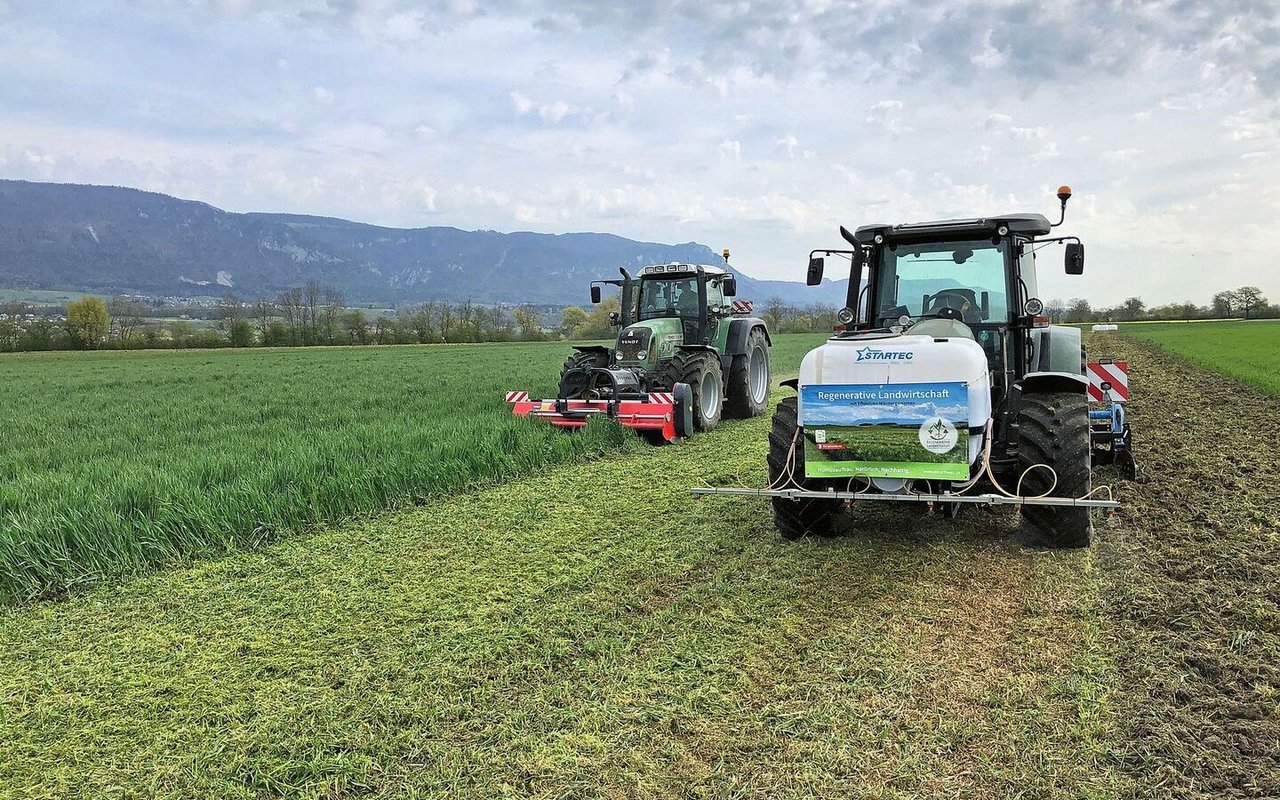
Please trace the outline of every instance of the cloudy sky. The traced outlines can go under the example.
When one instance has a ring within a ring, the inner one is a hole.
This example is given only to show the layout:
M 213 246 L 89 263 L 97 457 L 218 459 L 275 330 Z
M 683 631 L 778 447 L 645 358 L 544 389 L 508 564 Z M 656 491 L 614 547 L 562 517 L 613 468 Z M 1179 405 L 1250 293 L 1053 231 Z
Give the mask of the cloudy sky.
M 232 211 L 297 211 L 396 226 L 450 225 L 468 229 L 610 232 L 644 240 L 730 246 L 736 266 L 757 277 L 801 279 L 808 250 L 840 243 L 835 226 L 1021 211 L 1056 212 L 1055 187 L 1068 182 L 1076 189 L 1064 230 L 1087 241 L 1086 276 L 1063 277 L 1056 249 L 1041 263 L 1044 298 L 1082 295 L 1105 304 L 1139 293 L 1152 303 L 1207 299 L 1214 291 L 1253 283 L 1280 300 L 1280 4 L 1269 2 L 889 2 L 658 0 L 604 2 L 333 0 L 97 0 L 91 3 L 0 0 L 0 177 L 134 186 L 204 201 Z

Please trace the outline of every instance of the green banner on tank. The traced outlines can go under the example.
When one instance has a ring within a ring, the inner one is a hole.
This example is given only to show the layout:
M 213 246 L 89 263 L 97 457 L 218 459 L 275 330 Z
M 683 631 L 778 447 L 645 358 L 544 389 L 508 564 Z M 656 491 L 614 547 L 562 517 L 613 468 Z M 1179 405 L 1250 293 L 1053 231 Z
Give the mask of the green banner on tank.
M 874 477 L 960 481 L 969 479 L 968 386 L 962 382 L 938 383 L 821 385 L 800 387 L 800 420 L 804 430 L 804 454 L 806 478 Z

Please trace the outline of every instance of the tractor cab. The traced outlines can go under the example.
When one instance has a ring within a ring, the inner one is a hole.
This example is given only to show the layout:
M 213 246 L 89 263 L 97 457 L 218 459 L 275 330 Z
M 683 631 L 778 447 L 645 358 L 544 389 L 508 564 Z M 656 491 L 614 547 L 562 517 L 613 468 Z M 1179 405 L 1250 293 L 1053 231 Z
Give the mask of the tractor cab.
M 645 267 L 624 291 L 624 301 L 632 305 L 630 317 L 638 323 L 645 322 L 671 328 L 670 335 L 678 331 L 681 339 L 676 344 L 712 344 L 717 340 L 721 321 L 732 313 L 728 298 L 736 292 L 736 279 L 719 267 L 672 264 Z
M 867 226 L 858 230 L 854 238 L 871 246 L 866 257 L 868 297 L 860 328 L 910 327 L 915 333 L 968 338 L 982 346 L 992 370 L 1003 369 L 1002 354 L 1010 342 L 1009 331 L 1019 324 L 1027 303 L 1036 299 L 1037 289 L 1030 235 L 1049 232 L 1049 222 L 1041 215 L 1029 215 L 1015 223 L 1020 233 L 994 235 L 1009 219 L 993 226 L 983 226 L 981 221 L 946 222 L 915 226 Z M 883 238 L 877 247 L 876 236 Z
M 891 225 L 864 225 L 852 233 L 841 226 L 840 232 L 854 249 L 813 251 L 810 255 L 808 284 L 820 283 L 825 257 L 846 257 L 851 263 L 850 286 L 845 307 L 840 313 L 845 339 L 883 332 L 975 341 L 984 352 L 997 404 L 1021 381 L 1048 372 L 1076 375 L 1083 373 L 1079 330 L 1051 325 L 1038 294 L 1035 252 L 1052 243 L 1066 243 L 1064 266 L 1067 274 L 1082 274 L 1083 246 L 1075 236 L 1045 238 L 1056 225 L 1040 214 L 1029 213 L 987 218 L 961 219 Z M 1059 194 L 1064 210 L 1069 191 L 1065 186 Z
M 736 293 L 736 278 L 720 267 L 674 263 L 645 266 L 634 277 L 623 268 L 621 280 L 596 281 L 592 286 L 592 302 L 601 301 L 601 285 L 619 286 L 621 311 L 612 321 L 620 327 L 614 359 L 620 365 L 633 365 L 653 369 L 671 359 L 681 346 L 705 346 L 724 351 L 732 314 L 731 299 Z

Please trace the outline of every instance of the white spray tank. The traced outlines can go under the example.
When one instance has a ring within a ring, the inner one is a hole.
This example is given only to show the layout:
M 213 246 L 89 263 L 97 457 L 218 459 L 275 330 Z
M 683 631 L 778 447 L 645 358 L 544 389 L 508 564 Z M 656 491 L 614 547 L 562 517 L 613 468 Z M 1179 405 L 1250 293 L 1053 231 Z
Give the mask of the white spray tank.
M 991 417 L 991 381 L 985 350 L 971 338 L 960 336 L 938 337 L 908 333 L 871 333 L 834 338 L 807 354 L 802 362 L 799 379 L 799 418 L 805 430 L 805 460 L 807 477 L 871 477 L 885 491 L 899 490 L 906 479 L 965 481 L 982 455 L 985 429 Z

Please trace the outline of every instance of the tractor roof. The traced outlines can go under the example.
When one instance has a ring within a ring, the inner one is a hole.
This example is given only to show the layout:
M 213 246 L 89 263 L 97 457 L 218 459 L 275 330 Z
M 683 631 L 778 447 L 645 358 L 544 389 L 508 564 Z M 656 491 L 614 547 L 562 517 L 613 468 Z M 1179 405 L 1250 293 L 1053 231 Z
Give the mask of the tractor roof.
M 920 241 L 971 238 L 981 238 L 995 234 L 1000 225 L 1007 226 L 1010 233 L 1021 234 L 1034 237 L 1048 234 L 1051 229 L 1048 219 L 1042 214 L 1027 213 L 1003 215 L 999 217 L 943 220 L 893 225 L 879 224 L 860 226 L 855 233 L 855 238 L 862 244 L 872 244 L 876 235 L 881 235 L 885 240 Z
M 644 277 L 672 274 L 694 274 L 700 267 L 707 276 L 717 276 L 727 274 L 724 268 L 707 265 L 695 265 L 676 262 L 665 264 L 647 266 L 639 270 L 638 275 Z

